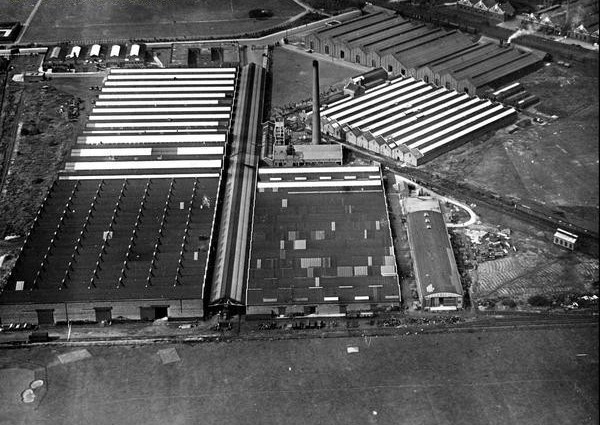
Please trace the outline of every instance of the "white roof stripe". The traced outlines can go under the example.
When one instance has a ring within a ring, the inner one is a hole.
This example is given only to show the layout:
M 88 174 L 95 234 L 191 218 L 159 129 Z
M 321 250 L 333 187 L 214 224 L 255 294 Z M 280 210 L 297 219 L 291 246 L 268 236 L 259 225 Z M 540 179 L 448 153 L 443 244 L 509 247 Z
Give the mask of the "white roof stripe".
M 373 172 L 379 172 L 379 166 L 348 166 L 344 167 L 308 167 L 296 168 L 298 167 L 290 168 L 259 168 L 259 175 L 284 174 L 293 174 L 332 173 L 350 173 Z
M 206 80 L 219 79 L 225 79 L 223 78 L 231 79 L 235 78 L 235 74 L 231 73 L 227 74 L 205 73 L 189 74 L 180 74 L 172 73 L 170 74 L 158 74 L 154 75 L 150 74 L 140 75 L 121 75 L 109 74 L 107 78 L 108 81 L 138 81 L 142 80 L 146 81 L 153 80 L 173 80 L 178 79 L 185 80 L 208 79 Z
M 59 176 L 59 180 L 99 180 L 122 179 L 157 179 L 166 178 L 170 179 L 173 178 L 218 178 L 220 174 L 218 173 L 183 173 L 181 174 L 171 173 L 169 174 L 135 174 L 113 175 L 65 175 Z
M 452 135 L 441 140 L 420 150 L 424 154 L 425 154 L 439 147 L 478 129 L 490 124 L 491 123 L 499 120 L 506 117 L 515 112 L 515 110 L 511 108 L 486 120 L 476 124 L 470 127 Z
M 116 74 L 138 74 L 142 75 L 149 74 L 174 73 L 196 73 L 200 72 L 205 73 L 234 73 L 237 71 L 236 68 L 228 67 L 230 68 L 150 68 L 146 69 L 116 68 L 112 68 L 110 72 L 111 75 Z
M 114 108 L 96 107 L 92 109 L 92 114 L 113 113 L 140 113 L 171 112 L 228 112 L 232 109 L 228 106 L 221 106 L 199 107 L 192 106 L 188 107 L 154 107 L 151 105 L 146 105 L 149 107 L 139 108 Z
M 373 186 L 381 186 L 381 180 L 328 180 L 312 181 L 306 180 L 308 181 L 293 181 L 271 182 L 258 182 L 256 186 L 260 189 L 269 188 L 312 188 L 335 187 L 350 187 Z
M 203 86 L 226 85 L 233 84 L 234 80 L 233 79 L 205 80 L 155 80 L 147 81 L 149 80 L 123 81 L 107 81 L 104 83 L 104 87 L 130 87 L 132 92 L 136 89 L 145 86 L 159 87 L 164 86 Z
M 226 138 L 226 134 L 222 133 L 217 133 L 215 134 L 192 134 L 190 135 L 184 134 L 148 135 L 98 135 L 80 136 L 79 141 L 86 144 L 101 144 L 138 143 L 176 143 L 187 142 L 191 143 L 218 142 L 225 142 Z
M 87 170 L 127 170 L 150 169 L 156 169 L 173 168 L 177 169 L 204 168 L 221 168 L 221 160 L 156 160 L 154 161 L 111 161 L 89 162 L 67 162 L 65 166 L 66 170 L 82 171 Z
M 91 115 L 89 118 L 90 121 L 108 121 L 131 120 L 153 120 L 176 119 L 229 119 L 230 115 L 228 114 L 149 114 L 145 115 L 139 114 L 141 115 Z
M 188 100 L 153 100 L 126 100 L 104 101 L 98 100 L 95 104 L 96 107 L 106 107 L 145 106 L 168 105 L 214 105 L 219 104 L 219 100 L 217 99 Z
M 142 93 L 127 93 L 111 94 L 101 93 L 98 95 L 98 99 L 112 100 L 117 99 L 175 99 L 180 100 L 184 98 L 206 98 L 210 99 L 217 98 L 225 98 L 227 93 L 221 92 L 214 92 L 212 93 L 152 93 L 148 94 Z
M 193 87 L 123 87 L 106 87 L 102 89 L 102 93 L 138 93 L 149 92 L 153 93 L 160 92 L 175 92 L 170 96 L 177 97 L 177 93 L 190 92 L 209 92 L 214 91 L 221 92 L 219 91 L 231 92 L 234 90 L 233 86 L 197 86 Z
M 144 123 L 136 122 L 99 122 L 87 124 L 87 128 L 132 128 L 139 127 L 143 128 L 152 127 L 178 127 L 182 129 L 185 127 L 217 126 L 221 123 L 217 121 L 178 121 L 176 122 L 142 122 Z

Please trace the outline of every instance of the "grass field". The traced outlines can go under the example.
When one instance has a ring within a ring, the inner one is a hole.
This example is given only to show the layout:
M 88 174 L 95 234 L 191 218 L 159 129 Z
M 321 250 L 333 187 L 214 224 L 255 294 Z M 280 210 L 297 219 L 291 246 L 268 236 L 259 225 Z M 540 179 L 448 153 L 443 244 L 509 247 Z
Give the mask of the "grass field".
M 590 75 L 575 68 L 568 69 L 552 64 L 522 79 L 521 83 L 528 91 L 541 99 L 538 109 L 542 112 L 557 115 L 559 119 L 542 126 L 535 124 L 511 135 L 502 130 L 488 140 L 471 142 L 456 150 L 450 155 L 444 155 L 429 163 L 426 167 L 492 190 L 500 194 L 516 196 L 524 200 L 531 199 L 554 207 L 563 208 L 567 218 L 579 224 L 593 229 L 598 227 L 599 184 L 598 161 L 598 120 L 599 114 L 598 75 Z
M 44 0 L 24 36 L 22 42 L 41 42 L 145 38 L 143 39 L 182 37 L 203 37 L 240 34 L 263 30 L 280 24 L 304 10 L 291 0 L 238 0 L 234 1 L 210 0 L 67 0 Z M 256 7 L 273 10 L 273 17 L 263 20 L 249 19 L 248 12 Z
M 273 73 L 272 106 L 281 106 L 293 102 L 310 99 L 312 92 L 312 61 L 317 58 L 319 62 L 320 92 L 324 92 L 331 86 L 343 84 L 344 79 L 363 73 L 364 71 L 354 68 L 346 62 L 333 62 L 329 60 L 322 60 L 320 55 L 313 55 L 280 47 L 273 50 Z
M 61 424 L 204 424 L 341 424 L 350 425 L 381 424 L 511 424 L 544 425 L 595 424 L 598 420 L 598 340 L 597 327 L 527 331 L 439 334 L 425 334 L 399 337 L 319 339 L 254 342 L 211 343 L 193 345 L 154 345 L 134 347 L 86 347 L 92 357 L 63 365 L 56 356 L 82 348 L 42 348 L 2 351 L 0 367 L 46 367 L 46 393 L 34 410 L 25 404 L 6 404 L 0 415 L 0 423 Z M 177 354 L 168 356 L 175 362 L 166 363 L 158 351 L 174 347 Z M 360 353 L 347 354 L 347 346 L 358 346 Z
M 6 22 L 17 21 L 24 23 L 33 9 L 36 3 L 36 0 L 0 0 L 0 22 Z

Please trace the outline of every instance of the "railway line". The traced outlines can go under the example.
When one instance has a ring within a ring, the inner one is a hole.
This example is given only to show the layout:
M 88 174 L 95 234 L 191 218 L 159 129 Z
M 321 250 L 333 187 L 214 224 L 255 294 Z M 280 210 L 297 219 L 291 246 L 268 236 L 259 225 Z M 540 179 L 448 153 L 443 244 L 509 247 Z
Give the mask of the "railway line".
M 598 244 L 599 236 L 597 231 L 585 228 L 569 222 L 564 218 L 549 208 L 530 201 L 525 202 L 518 199 L 504 197 L 496 193 L 472 186 L 465 183 L 453 181 L 416 168 L 403 166 L 388 158 L 375 154 L 357 146 L 326 135 L 322 135 L 324 139 L 333 142 L 338 143 L 351 150 L 370 159 L 378 162 L 387 169 L 396 173 L 403 175 L 426 189 L 430 189 L 442 194 L 456 197 L 468 203 L 476 203 L 526 222 L 542 230 L 554 232 L 558 226 L 576 234 L 580 237 L 576 249 L 586 253 L 594 255 L 598 254 Z

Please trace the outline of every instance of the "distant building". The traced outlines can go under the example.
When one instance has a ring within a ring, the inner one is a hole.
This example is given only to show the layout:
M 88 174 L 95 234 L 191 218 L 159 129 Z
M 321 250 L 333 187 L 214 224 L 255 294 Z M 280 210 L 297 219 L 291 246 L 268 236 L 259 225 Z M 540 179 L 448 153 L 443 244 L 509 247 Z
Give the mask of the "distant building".
M 458 10 L 469 14 L 478 16 L 496 22 L 503 22 L 511 18 L 515 15 L 515 8 L 507 1 L 501 2 L 494 0 L 460 0 L 455 4 Z
M 553 237 L 553 243 L 570 250 L 573 251 L 577 242 L 578 237 L 577 235 L 560 228 L 557 229 Z
M 418 295 L 423 309 L 427 311 L 454 310 L 462 309 L 463 293 L 460 278 L 449 237 L 438 200 L 428 197 L 420 197 L 418 198 L 406 198 L 403 205 L 406 215 L 406 225 Z

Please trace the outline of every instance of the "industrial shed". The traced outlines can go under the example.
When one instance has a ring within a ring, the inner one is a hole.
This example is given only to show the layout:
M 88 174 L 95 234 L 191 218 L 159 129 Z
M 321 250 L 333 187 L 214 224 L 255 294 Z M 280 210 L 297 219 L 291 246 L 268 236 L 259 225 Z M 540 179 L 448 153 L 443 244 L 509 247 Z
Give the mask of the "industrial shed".
M 468 36 L 456 30 L 448 31 L 439 27 L 407 20 L 390 12 L 379 11 L 344 22 L 337 26 L 320 30 L 307 35 L 305 39 L 306 46 L 317 52 L 348 61 L 374 67 L 380 67 L 393 75 L 411 76 L 424 79 L 429 82 L 474 94 L 480 94 L 486 87 L 504 83 L 511 78 L 516 78 L 534 69 L 542 63 L 545 53 L 519 50 L 510 46 L 495 46 L 493 50 L 489 48 L 487 43 L 476 43 Z M 455 70 L 451 67 L 447 69 L 439 65 L 454 59 L 463 62 L 472 61 L 471 65 Z
M 462 301 L 463 295 L 461 282 L 449 237 L 438 200 L 426 197 L 405 198 L 403 206 L 406 217 L 406 225 L 417 289 L 422 308 L 427 311 L 456 310 L 462 308 Z
M 347 312 L 362 311 L 400 305 L 399 285 L 385 195 L 379 168 L 371 166 L 355 167 L 259 168 L 246 301 L 248 315 L 343 315 Z
M 25 322 L 43 324 L 70 321 L 98 321 L 118 318 L 150 320 L 163 317 L 176 318 L 197 318 L 203 316 L 203 296 L 215 219 L 215 214 L 237 72 L 235 68 L 207 69 L 111 70 L 91 113 L 89 122 L 39 209 L 4 292 L 0 296 L 0 318 L 2 322 Z M 202 88 L 202 98 L 192 91 L 183 91 L 176 81 L 186 81 L 186 88 Z M 221 123 L 207 128 L 206 124 L 216 114 L 224 116 Z M 109 90 L 113 83 L 121 83 L 117 94 Z M 154 90 L 140 91 L 151 81 Z M 216 74 L 221 82 L 212 83 Z
M 464 143 L 477 135 L 496 129 L 516 119 L 516 112 L 513 108 L 488 100 L 429 84 L 411 77 L 397 77 L 366 90 L 363 95 L 349 96 L 325 106 L 321 110 L 322 132 L 382 155 L 413 166 L 418 166 Z

